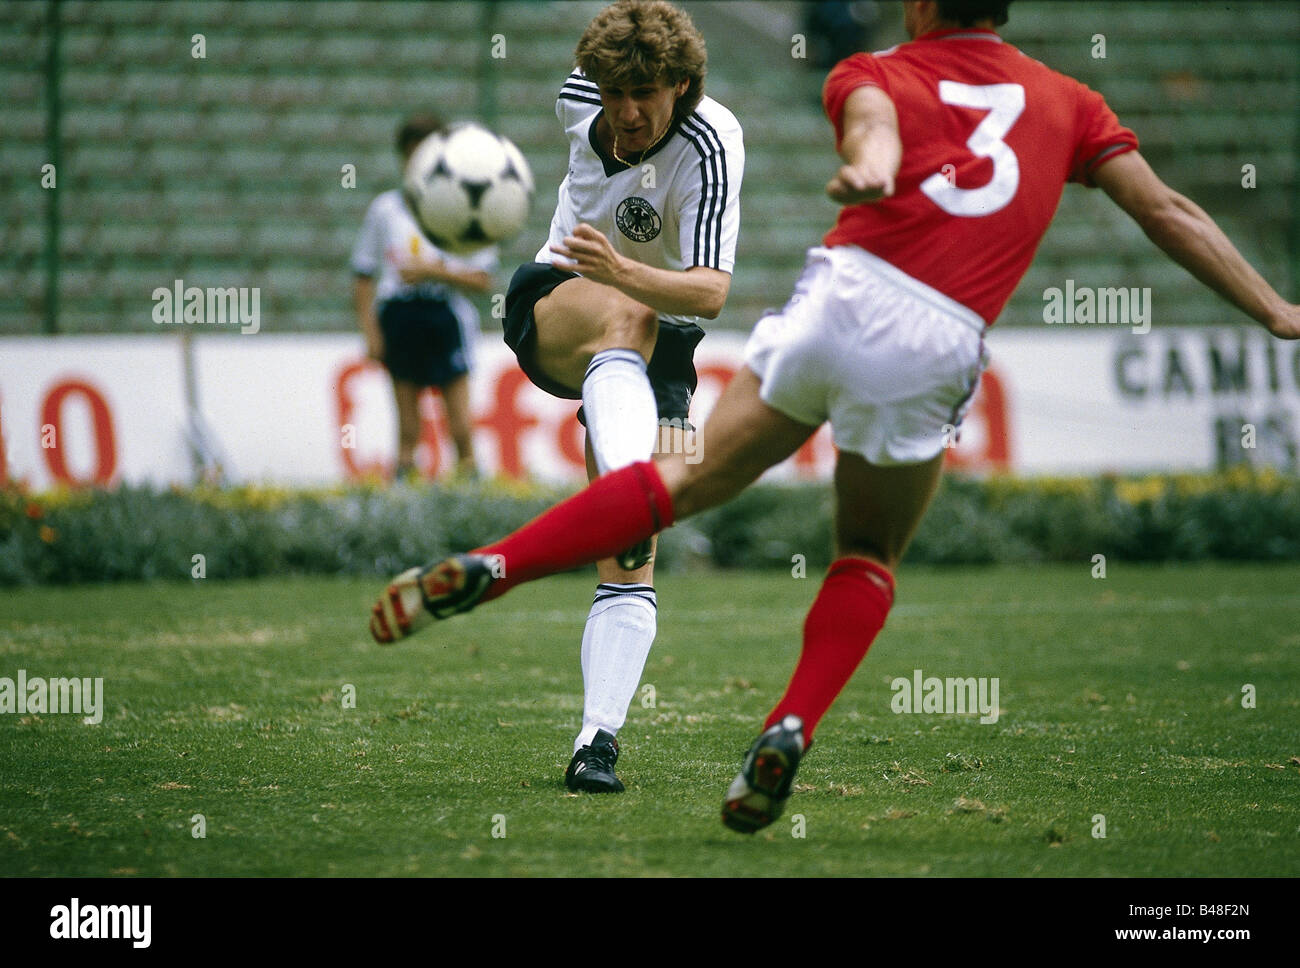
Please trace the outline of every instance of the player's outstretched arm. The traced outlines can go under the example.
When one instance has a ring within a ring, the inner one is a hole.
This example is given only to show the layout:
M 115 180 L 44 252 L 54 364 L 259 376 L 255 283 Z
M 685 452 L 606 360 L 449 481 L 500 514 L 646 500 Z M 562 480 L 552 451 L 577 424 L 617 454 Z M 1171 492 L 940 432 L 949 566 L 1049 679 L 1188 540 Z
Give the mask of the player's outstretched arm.
M 831 199 L 844 205 L 875 201 L 894 194 L 894 181 L 902 160 L 902 145 L 898 130 L 898 117 L 892 100 L 880 87 L 864 86 L 853 91 L 845 102 L 842 123 L 843 135 L 838 152 L 845 163 L 827 185 L 826 190 Z
M 576 272 L 593 281 L 614 287 L 633 299 L 663 314 L 690 315 L 713 319 L 719 315 L 729 293 L 732 274 L 700 265 L 681 271 L 656 268 L 626 257 L 617 252 L 604 234 L 586 223 L 581 223 L 564 240 L 564 245 L 550 247 L 551 251 L 567 260 L 555 263 L 556 267 Z
M 1137 151 L 1132 151 L 1118 156 L 1100 166 L 1093 175 L 1096 184 L 1139 224 L 1150 239 L 1196 278 L 1264 326 L 1274 335 L 1286 339 L 1300 339 L 1300 307 L 1284 300 L 1242 256 L 1210 216 L 1196 204 L 1163 183 Z
M 491 291 L 493 284 L 493 277 L 484 270 L 471 268 L 467 269 L 452 268 L 440 259 L 412 260 L 399 268 L 399 276 L 404 284 L 413 285 L 428 281 L 443 283 L 472 292 L 483 293 Z

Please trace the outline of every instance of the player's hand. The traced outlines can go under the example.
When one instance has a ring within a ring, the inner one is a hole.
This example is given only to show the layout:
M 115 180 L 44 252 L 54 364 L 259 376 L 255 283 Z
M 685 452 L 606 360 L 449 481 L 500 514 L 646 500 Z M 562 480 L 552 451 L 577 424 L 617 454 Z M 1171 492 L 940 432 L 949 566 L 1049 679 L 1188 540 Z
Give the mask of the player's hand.
M 844 165 L 828 183 L 825 191 L 833 201 L 843 205 L 851 205 L 876 201 L 894 195 L 894 178 L 892 174 L 871 171 L 869 166 Z
M 1288 305 L 1284 311 L 1266 323 L 1266 327 L 1272 335 L 1282 339 L 1300 339 L 1300 305 Z
M 574 229 L 573 234 L 565 237 L 563 244 L 550 246 L 551 251 L 569 260 L 570 264 L 557 263 L 557 267 L 576 272 L 589 279 L 608 285 L 614 285 L 621 272 L 622 258 L 605 235 L 586 223 L 581 223 Z

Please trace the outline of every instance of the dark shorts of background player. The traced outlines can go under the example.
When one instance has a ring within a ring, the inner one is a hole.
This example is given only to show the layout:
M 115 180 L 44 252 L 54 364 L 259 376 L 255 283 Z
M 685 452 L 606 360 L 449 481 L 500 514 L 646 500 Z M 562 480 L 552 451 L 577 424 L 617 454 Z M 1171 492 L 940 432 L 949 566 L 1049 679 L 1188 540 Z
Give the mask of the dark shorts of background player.
M 542 372 L 536 360 L 535 304 L 567 279 L 576 278 L 577 274 L 561 270 L 548 263 L 533 262 L 522 265 L 513 275 L 506 298 L 505 341 L 514 352 L 523 371 L 534 384 L 549 394 L 564 399 L 581 400 L 581 389 L 569 388 L 550 379 Z M 698 380 L 693 360 L 693 351 L 705 334 L 698 325 L 661 323 L 655 348 L 646 371 L 656 398 L 659 419 L 681 420 L 684 428 L 690 428 L 687 418 L 691 398 L 697 386 Z M 580 408 L 577 419 L 585 425 L 584 413 Z
M 441 299 L 414 298 L 407 300 L 393 300 L 382 303 L 378 308 L 379 322 L 384 341 L 384 364 L 394 378 L 425 387 L 443 387 L 469 372 L 468 361 L 460 323 L 447 302 Z

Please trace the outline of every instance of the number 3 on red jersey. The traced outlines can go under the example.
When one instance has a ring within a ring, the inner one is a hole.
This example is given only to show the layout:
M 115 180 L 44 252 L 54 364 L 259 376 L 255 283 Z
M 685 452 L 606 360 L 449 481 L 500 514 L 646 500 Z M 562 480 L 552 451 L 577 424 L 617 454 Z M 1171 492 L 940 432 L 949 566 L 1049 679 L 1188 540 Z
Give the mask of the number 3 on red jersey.
M 943 174 L 932 174 L 920 186 L 922 192 L 944 211 L 954 216 L 975 217 L 991 214 L 1006 206 L 1015 197 L 1020 177 L 1018 158 L 1003 139 L 1025 108 L 1024 86 L 1013 83 L 974 86 L 946 80 L 939 82 L 939 96 L 942 103 L 989 111 L 965 143 L 974 156 L 991 158 L 994 168 L 993 177 L 987 185 L 974 189 L 959 189 Z

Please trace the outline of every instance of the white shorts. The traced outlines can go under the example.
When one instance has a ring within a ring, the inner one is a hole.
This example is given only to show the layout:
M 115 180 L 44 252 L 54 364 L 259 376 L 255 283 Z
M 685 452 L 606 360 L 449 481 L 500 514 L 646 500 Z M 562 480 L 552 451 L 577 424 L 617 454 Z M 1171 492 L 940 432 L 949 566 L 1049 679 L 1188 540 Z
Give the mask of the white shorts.
M 979 315 L 857 246 L 811 248 L 791 299 L 781 311 L 764 317 L 756 324 L 745 348 L 745 363 L 760 377 L 762 400 L 796 421 L 816 426 L 830 420 L 834 445 L 881 466 L 924 463 L 952 444 L 988 358 L 983 342 L 984 322 Z

